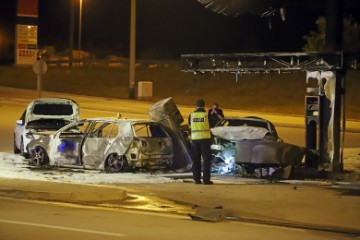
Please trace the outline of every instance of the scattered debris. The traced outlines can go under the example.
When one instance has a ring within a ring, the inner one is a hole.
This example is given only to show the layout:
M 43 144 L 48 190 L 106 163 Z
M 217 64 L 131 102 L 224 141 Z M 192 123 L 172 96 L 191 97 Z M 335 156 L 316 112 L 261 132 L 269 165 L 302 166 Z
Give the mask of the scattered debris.
M 226 218 L 231 216 L 231 215 L 228 211 L 224 210 L 222 206 L 218 206 L 213 208 L 198 206 L 196 206 L 196 210 L 195 214 L 190 214 L 188 215 L 192 218 L 191 219 L 199 221 L 216 222 L 224 221 Z

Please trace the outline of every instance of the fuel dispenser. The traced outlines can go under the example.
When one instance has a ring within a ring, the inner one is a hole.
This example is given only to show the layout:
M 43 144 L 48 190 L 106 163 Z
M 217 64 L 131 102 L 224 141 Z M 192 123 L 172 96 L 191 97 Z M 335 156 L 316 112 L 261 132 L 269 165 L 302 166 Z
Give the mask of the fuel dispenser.
M 323 156 L 323 152 L 321 146 L 323 146 L 324 134 L 322 130 L 324 123 L 323 124 L 322 114 L 323 102 L 324 96 L 318 95 L 307 95 L 305 97 L 306 125 L 306 129 L 305 133 L 306 137 L 305 141 L 306 145 L 306 165 L 310 167 L 317 168 L 320 160 Z
M 307 72 L 307 82 L 308 84 L 310 79 L 317 79 L 317 86 L 314 88 L 307 88 L 307 94 L 305 97 L 305 133 L 306 155 L 305 162 L 308 167 L 317 168 L 319 167 L 319 164 L 324 163 L 327 158 L 327 146 L 328 136 L 327 132 L 329 124 L 330 110 L 329 112 L 330 106 L 329 101 L 324 91 L 326 83 L 328 79 L 323 77 L 322 73 L 318 71 L 314 72 Z

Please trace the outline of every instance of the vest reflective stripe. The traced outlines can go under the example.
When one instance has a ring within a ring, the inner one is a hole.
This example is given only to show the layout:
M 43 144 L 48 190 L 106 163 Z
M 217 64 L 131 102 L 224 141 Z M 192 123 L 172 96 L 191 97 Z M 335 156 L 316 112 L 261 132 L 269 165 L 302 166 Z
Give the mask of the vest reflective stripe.
M 192 140 L 209 139 L 211 138 L 210 128 L 209 123 L 206 112 L 195 112 L 191 113 L 191 119 L 190 117 L 191 123 L 191 136 Z

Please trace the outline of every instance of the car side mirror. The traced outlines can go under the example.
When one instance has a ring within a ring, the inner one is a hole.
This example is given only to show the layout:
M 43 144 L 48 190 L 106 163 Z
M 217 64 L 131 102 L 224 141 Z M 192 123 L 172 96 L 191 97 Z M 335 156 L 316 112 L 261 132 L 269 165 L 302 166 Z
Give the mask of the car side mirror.
M 16 121 L 16 124 L 19 125 L 24 125 L 24 121 L 20 119 Z

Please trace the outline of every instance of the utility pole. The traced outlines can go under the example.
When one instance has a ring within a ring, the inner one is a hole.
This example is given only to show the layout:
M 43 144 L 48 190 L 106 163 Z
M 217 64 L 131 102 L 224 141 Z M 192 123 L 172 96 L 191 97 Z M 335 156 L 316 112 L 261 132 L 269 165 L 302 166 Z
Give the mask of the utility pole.
M 338 172 L 343 170 L 343 161 L 342 157 L 340 153 L 341 143 L 340 141 L 341 137 L 341 115 L 342 105 L 344 72 L 341 70 L 336 70 L 335 73 L 335 88 L 333 93 L 335 97 L 334 103 L 332 111 L 333 117 L 333 122 L 329 121 L 329 127 L 333 134 L 329 140 L 332 141 L 333 149 L 333 154 L 332 158 L 333 160 L 331 165 L 333 172 Z M 328 0 L 327 10 L 326 29 L 326 49 L 328 52 L 341 51 L 342 49 L 343 20 L 343 0 Z M 345 128 L 345 122 L 343 126 Z
M 129 99 L 134 99 L 135 97 L 135 73 L 136 53 L 136 0 L 129 0 L 131 1 L 130 18 L 130 49 L 129 70 Z
M 79 61 L 81 58 L 81 46 L 82 24 L 82 0 L 79 0 L 79 22 L 78 37 L 78 41 Z
M 73 66 L 73 58 L 74 40 L 74 0 L 70 0 L 70 25 L 69 42 L 69 47 L 70 51 L 69 56 L 69 65 L 70 67 Z

